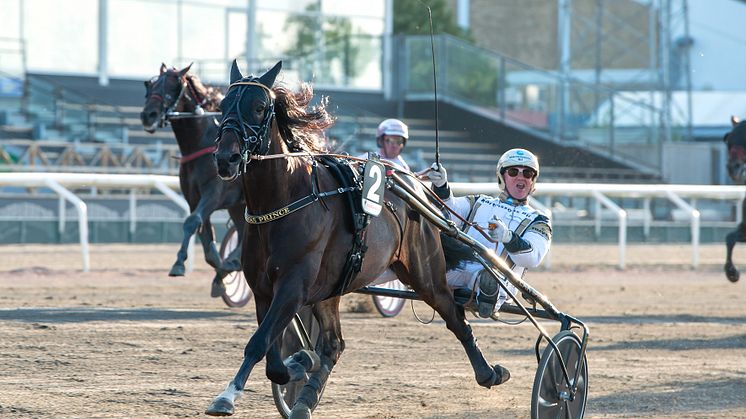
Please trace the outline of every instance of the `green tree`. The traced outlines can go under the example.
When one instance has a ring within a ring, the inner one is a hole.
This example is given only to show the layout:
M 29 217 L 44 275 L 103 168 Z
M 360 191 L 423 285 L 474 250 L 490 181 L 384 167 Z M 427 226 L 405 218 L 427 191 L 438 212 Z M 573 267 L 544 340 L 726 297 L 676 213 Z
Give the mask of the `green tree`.
M 314 65 L 317 72 L 315 76 L 317 81 L 348 83 L 352 79 L 359 75 L 360 65 L 372 57 L 373 41 L 370 36 L 357 33 L 350 19 L 345 17 L 318 17 L 319 3 L 313 3 L 306 7 L 306 13 L 293 15 L 287 19 L 284 28 L 285 33 L 294 34 L 294 39 L 285 54 L 298 60 L 305 65 L 300 66 L 310 70 Z M 340 69 L 343 80 L 338 80 L 334 73 L 333 68 Z M 310 79 L 310 74 L 302 76 L 306 79 Z
M 430 30 L 428 14 L 426 5 L 430 7 L 432 13 L 433 27 L 434 34 L 439 34 L 444 33 L 453 35 L 463 39 L 472 40 L 470 33 L 464 30 L 457 25 L 454 15 L 445 0 L 394 0 L 394 12 L 393 31 L 395 34 L 418 35 L 429 34 Z
M 439 77 L 445 76 L 445 80 L 438 80 L 439 88 L 444 88 L 446 93 L 483 106 L 495 106 L 498 80 L 498 65 L 494 58 L 480 49 L 463 43 L 473 44 L 473 38 L 469 31 L 462 29 L 457 25 L 452 11 L 445 0 L 425 0 L 431 9 L 434 35 L 447 34 L 461 38 L 463 42 L 446 41 L 440 37 L 436 39 L 436 55 L 446 54 L 446 61 L 441 61 L 436 56 L 437 65 L 445 64 L 445 68 L 438 68 Z M 432 71 L 432 56 L 429 37 L 409 41 L 408 90 L 416 92 L 428 92 L 433 90 Z M 430 29 L 427 8 L 420 0 L 394 0 L 394 33 L 405 35 L 430 35 Z

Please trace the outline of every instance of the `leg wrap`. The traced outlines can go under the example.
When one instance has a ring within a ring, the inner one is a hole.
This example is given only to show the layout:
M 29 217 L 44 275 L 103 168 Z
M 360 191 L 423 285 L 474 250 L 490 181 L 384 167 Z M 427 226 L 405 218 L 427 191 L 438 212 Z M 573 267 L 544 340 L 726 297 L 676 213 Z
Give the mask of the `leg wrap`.
M 296 402 L 297 403 L 302 403 L 309 407 L 312 411 L 315 408 L 319 401 L 319 397 L 323 389 L 330 374 L 330 370 L 326 365 L 322 365 L 319 371 L 311 375 L 308 381 L 304 386 Z

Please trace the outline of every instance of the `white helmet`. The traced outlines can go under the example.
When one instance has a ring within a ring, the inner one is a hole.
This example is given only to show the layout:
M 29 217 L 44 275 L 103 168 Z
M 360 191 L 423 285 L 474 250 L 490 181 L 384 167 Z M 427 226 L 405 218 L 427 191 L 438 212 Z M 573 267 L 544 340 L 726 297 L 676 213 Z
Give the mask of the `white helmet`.
M 378 127 L 376 136 L 379 148 L 383 145 L 381 140 L 384 135 L 396 136 L 400 136 L 404 138 L 404 146 L 408 138 L 408 126 L 401 121 L 397 119 L 387 119 L 381 122 Z
M 496 168 L 496 174 L 500 190 L 504 190 L 505 186 L 505 181 L 503 175 L 504 170 L 510 167 L 517 166 L 522 166 L 531 168 L 535 170 L 537 174 L 535 180 L 538 178 L 540 171 L 539 162 L 537 157 L 529 151 L 521 148 L 515 148 L 507 151 L 502 155 L 498 161 Z M 531 191 L 531 194 L 535 188 L 535 181 Z

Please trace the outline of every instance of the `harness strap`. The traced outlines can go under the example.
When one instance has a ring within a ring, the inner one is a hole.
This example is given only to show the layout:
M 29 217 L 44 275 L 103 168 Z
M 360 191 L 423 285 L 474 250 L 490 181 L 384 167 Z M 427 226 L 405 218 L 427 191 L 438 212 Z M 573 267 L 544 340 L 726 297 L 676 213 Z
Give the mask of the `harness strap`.
M 341 187 L 334 190 L 323 192 L 318 192 L 317 181 L 316 161 L 312 162 L 312 180 L 311 178 L 312 192 L 308 195 L 295 201 L 287 206 L 271 212 L 260 215 L 253 215 L 248 212 L 248 208 L 245 209 L 245 219 L 248 224 L 264 224 L 284 217 L 309 205 L 325 197 L 346 193 L 358 188 L 355 186 Z
M 389 210 L 392 214 L 397 222 L 399 228 L 400 234 L 400 242 L 399 247 L 397 251 L 397 259 L 400 258 L 404 240 L 404 227 L 401 221 L 396 213 L 397 209 L 394 204 L 390 201 L 385 201 L 385 205 Z
M 274 211 L 260 215 L 253 215 L 249 213 L 247 208 L 245 211 L 245 219 L 248 224 L 262 224 L 280 219 L 313 203 L 322 198 L 329 196 L 350 192 L 356 189 L 355 187 L 347 187 L 345 188 L 339 188 L 335 190 L 328 191 L 315 194 L 311 194 L 294 202 L 289 205 Z
M 353 228 L 352 246 L 348 253 L 341 275 L 340 283 L 337 292 L 338 295 L 342 295 L 361 269 L 364 256 L 368 248 L 366 244 L 367 227 L 370 221 L 370 216 L 363 212 L 359 202 L 354 199 L 352 194 L 348 194 L 347 199 L 352 218 Z M 343 163 L 332 157 L 322 157 L 322 161 L 326 163 L 326 166 L 343 187 L 355 182 L 355 172 L 347 164 Z M 344 174 L 345 169 L 350 178 Z
M 462 227 L 462 232 L 466 233 L 468 229 L 472 226 L 473 220 L 477 213 L 477 209 L 481 206 L 481 202 L 478 202 L 480 195 L 470 195 L 466 197 L 468 198 L 470 205 L 470 210 L 467 216 L 466 221 Z
M 193 153 L 183 156 L 179 159 L 180 164 L 184 164 L 204 155 L 215 152 L 218 148 L 215 146 L 205 148 L 201 149 Z

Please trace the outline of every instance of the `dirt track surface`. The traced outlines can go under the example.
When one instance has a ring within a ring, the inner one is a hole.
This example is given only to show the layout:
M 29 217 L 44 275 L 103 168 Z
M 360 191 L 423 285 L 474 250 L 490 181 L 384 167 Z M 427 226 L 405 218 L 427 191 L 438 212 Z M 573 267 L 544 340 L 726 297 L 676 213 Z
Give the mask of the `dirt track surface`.
M 80 255 L 77 246 L 0 246 L 0 417 L 198 417 L 237 371 L 244 346 L 256 326 L 253 304 L 241 309 L 228 309 L 221 300 L 209 298 L 210 272 L 201 260 L 185 278 L 173 279 L 166 276 L 177 246 L 95 246 L 91 250 L 92 272 L 80 273 Z M 727 282 L 721 270 L 723 245 L 702 248 L 700 269 L 690 270 L 691 252 L 689 246 L 644 246 L 628 248 L 629 270 L 615 270 L 617 250 L 614 246 L 568 247 L 554 246 L 552 271 L 531 272 L 526 279 L 549 297 L 558 308 L 585 321 L 590 329 L 588 417 L 746 417 L 746 278 L 735 284 Z M 428 326 L 417 323 L 409 306 L 396 318 L 384 319 L 376 314 L 349 311 L 371 297 L 354 295 L 345 299 L 342 322 L 347 347 L 330 379 L 315 418 L 511 418 L 528 416 L 536 362 L 532 348 L 538 332 L 529 324 L 513 326 L 477 319 L 471 322 L 487 359 L 510 368 L 513 378 L 505 384 L 487 391 L 476 384 L 461 346 L 438 319 Z M 262 362 L 254 369 L 245 394 L 236 404 L 236 417 L 277 417 Z M 416 303 L 417 314 L 429 319 L 431 310 Z M 554 335 L 556 323 L 542 322 Z M 746 260 L 737 247 L 736 260 Z

